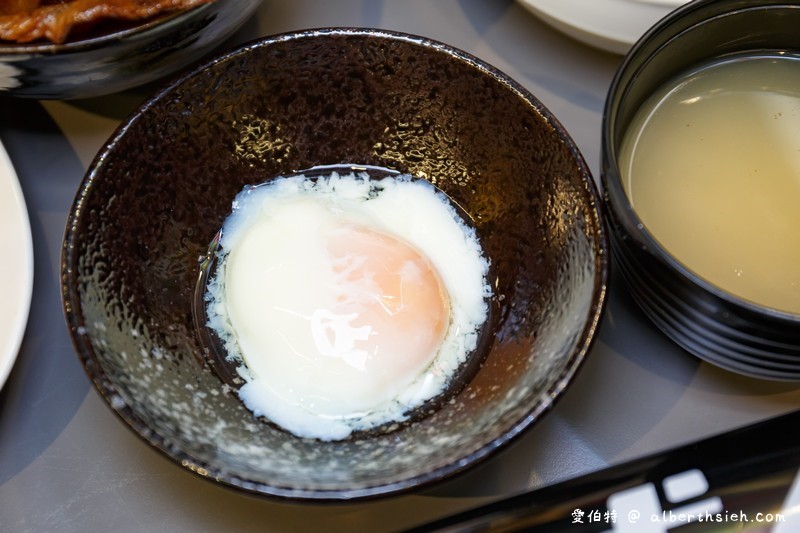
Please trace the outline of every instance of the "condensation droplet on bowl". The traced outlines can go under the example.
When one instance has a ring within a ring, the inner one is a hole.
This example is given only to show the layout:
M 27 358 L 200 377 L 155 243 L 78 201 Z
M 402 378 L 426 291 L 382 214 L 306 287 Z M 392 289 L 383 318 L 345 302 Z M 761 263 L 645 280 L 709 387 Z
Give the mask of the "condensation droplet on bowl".
M 118 395 L 113 395 L 110 399 L 110 403 L 112 408 L 116 410 L 120 410 L 126 407 L 126 402 Z

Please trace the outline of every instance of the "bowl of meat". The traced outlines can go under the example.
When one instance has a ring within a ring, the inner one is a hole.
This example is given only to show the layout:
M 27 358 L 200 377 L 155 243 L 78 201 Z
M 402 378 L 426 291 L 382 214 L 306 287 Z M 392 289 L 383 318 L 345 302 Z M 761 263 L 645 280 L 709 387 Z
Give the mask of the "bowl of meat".
M 0 0 L 0 94 L 39 99 L 69 99 L 93 97 L 124 90 L 162 78 L 199 59 L 227 38 L 249 18 L 260 4 L 260 0 L 243 0 L 236 2 L 200 0 Z

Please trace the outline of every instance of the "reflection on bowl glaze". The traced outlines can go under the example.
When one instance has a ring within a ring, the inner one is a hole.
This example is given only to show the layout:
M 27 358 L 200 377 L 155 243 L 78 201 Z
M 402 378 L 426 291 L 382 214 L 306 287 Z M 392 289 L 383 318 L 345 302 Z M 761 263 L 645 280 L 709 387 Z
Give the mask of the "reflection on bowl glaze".
M 19 87 L 21 84 L 19 77 L 23 74 L 23 71 L 17 68 L 11 63 L 0 63 L 0 91 L 7 91 Z

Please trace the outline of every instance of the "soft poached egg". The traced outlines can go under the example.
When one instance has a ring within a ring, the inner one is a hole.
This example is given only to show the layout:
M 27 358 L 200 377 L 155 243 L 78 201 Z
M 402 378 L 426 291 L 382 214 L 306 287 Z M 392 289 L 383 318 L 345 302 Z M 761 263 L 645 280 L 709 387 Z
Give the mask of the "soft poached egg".
M 445 391 L 451 377 L 477 345 L 479 331 L 488 314 L 488 261 L 484 258 L 473 229 L 462 220 L 447 198 L 427 182 L 397 176 L 374 181 L 365 175 L 332 174 L 312 179 L 302 176 L 277 179 L 242 191 L 235 199 L 233 211 L 222 227 L 216 269 L 206 291 L 208 326 L 217 333 L 245 383 L 237 392 L 247 408 L 298 436 L 332 440 L 345 438 L 352 432 L 406 419 L 408 412 Z

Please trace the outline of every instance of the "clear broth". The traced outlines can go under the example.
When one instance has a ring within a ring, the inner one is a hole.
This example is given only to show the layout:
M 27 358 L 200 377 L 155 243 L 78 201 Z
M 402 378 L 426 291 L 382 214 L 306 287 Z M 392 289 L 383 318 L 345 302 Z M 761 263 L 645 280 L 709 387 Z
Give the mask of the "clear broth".
M 690 270 L 721 289 L 762 306 L 800 315 L 800 56 L 777 54 L 735 57 L 701 67 L 664 86 L 642 106 L 624 137 L 619 158 L 624 187 L 637 215 L 663 247 Z

